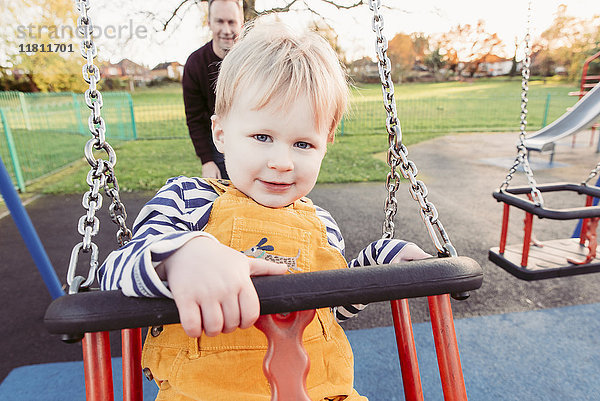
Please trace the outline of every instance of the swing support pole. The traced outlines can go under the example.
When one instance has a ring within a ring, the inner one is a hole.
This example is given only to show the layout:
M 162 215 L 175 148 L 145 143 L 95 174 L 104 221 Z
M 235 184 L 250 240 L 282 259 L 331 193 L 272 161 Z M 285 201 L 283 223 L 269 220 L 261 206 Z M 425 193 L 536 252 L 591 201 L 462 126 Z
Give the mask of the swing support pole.
M 124 329 L 121 331 L 122 341 L 122 360 L 123 382 L 123 401 L 143 401 L 143 390 L 141 361 L 142 345 L 142 337 L 140 327 L 133 329 Z
M 499 252 L 500 254 L 504 254 L 506 246 L 508 230 L 509 219 L 510 205 L 506 204 L 504 204 L 503 210 L 502 225 L 500 243 L 499 248 Z
M 430 296 L 428 299 L 433 334 L 444 396 L 445 401 L 467 401 L 467 396 L 460 359 L 454 324 L 449 295 L 444 295 Z
M 109 332 L 96 332 L 94 333 L 86 333 L 82 341 L 82 345 L 86 388 L 86 401 L 114 401 L 110 347 Z
M 0 192 L 6 203 L 12 217 L 33 259 L 52 298 L 52 300 L 64 295 L 61 283 L 57 276 L 45 251 L 41 241 L 14 187 L 11 179 L 0 156 Z
M 527 266 L 531 242 L 532 230 L 533 218 L 533 214 L 526 212 L 526 216 L 524 222 L 524 234 L 522 254 L 521 265 L 523 267 Z
M 407 299 L 391 300 L 391 306 L 401 370 L 403 384 L 405 397 L 406 401 L 423 401 L 424 399 L 418 364 L 410 313 Z

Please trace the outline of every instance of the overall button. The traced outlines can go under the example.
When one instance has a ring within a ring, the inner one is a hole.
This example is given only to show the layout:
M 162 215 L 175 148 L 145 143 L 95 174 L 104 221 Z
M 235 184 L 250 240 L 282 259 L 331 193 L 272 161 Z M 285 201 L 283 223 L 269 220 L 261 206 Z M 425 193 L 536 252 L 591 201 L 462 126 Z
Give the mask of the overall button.
M 153 375 L 150 369 L 148 368 L 143 368 L 143 373 L 146 378 L 150 381 L 153 380 Z
M 156 337 L 160 335 L 163 330 L 163 326 L 152 326 L 151 329 L 151 335 L 154 337 Z

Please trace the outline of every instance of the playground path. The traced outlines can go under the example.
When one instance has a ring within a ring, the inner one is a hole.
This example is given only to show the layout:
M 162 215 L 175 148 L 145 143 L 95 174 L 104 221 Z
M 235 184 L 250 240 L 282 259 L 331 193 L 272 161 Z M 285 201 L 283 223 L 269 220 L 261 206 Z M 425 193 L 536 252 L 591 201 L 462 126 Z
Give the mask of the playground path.
M 412 146 L 409 150 L 409 157 L 419 168 L 418 178 L 425 182 L 429 190 L 429 199 L 437 206 L 440 218 L 459 254 L 472 257 L 482 265 L 485 274 L 483 286 L 466 301 L 453 301 L 454 317 L 461 318 L 600 302 L 600 274 L 530 282 L 518 280 L 487 260 L 487 249 L 498 244 L 502 206 L 492 198 L 491 193 L 502 182 L 515 155 L 516 133 L 506 134 L 467 134 L 446 136 Z M 64 344 L 45 332 L 42 322 L 44 311 L 50 299 L 12 220 L 6 216 L 0 220 L 0 272 L 2 276 L 0 287 L 3 297 L 0 354 L 0 381 L 16 366 L 51 362 L 81 360 L 80 346 Z M 382 183 L 319 184 L 310 195 L 314 202 L 329 210 L 338 222 L 345 237 L 348 257 L 355 255 L 364 245 L 380 236 L 383 217 L 382 209 L 386 193 Z M 71 249 L 81 238 L 76 229 L 77 221 L 82 214 L 81 195 L 45 196 L 31 202 L 27 208 L 60 278 L 64 280 Z M 596 165 L 598 156 L 588 144 L 588 133 L 577 138 L 583 144 L 572 149 L 569 142 L 558 144 L 554 168 L 544 169 L 548 157 L 535 155 L 532 163 L 538 182 L 572 181 L 579 182 L 586 178 L 590 169 Z M 430 253 L 435 253 L 420 217 L 418 207 L 403 182 L 398 193 L 400 209 L 396 218 L 396 237 L 411 240 L 419 244 Z M 345 325 L 349 330 L 392 325 L 387 303 L 371 305 L 355 319 Z M 541 239 L 570 236 L 576 222 L 535 221 L 534 225 L 535 234 Z M 115 245 L 115 227 L 108 217 L 105 206 L 100 214 L 101 232 L 94 240 L 100 246 L 102 260 Z M 124 193 L 122 197 L 127 206 L 130 224 L 151 193 Z M 410 300 L 413 322 L 427 321 L 428 315 L 424 300 Z M 518 213 L 513 213 L 508 242 L 519 242 L 522 218 Z M 571 200 L 562 196 L 545 200 L 551 207 L 580 206 L 584 199 Z M 513 179 L 515 186 L 526 182 L 520 174 Z M 119 341 L 118 336 L 111 336 L 116 345 Z

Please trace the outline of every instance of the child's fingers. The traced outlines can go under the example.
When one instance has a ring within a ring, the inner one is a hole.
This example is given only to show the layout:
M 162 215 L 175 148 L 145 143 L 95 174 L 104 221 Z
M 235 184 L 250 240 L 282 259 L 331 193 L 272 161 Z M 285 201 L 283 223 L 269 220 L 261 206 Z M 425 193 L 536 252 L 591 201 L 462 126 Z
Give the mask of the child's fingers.
M 201 304 L 202 321 L 202 325 L 205 332 L 207 336 L 215 336 L 219 334 L 223 331 L 223 327 L 224 321 L 223 311 L 220 303 L 214 302 L 205 302 Z
M 225 299 L 221 304 L 223 319 L 223 333 L 229 333 L 237 329 L 240 325 L 240 304 L 237 296 L 230 296 Z
M 274 275 L 283 274 L 287 271 L 287 265 L 281 264 L 276 263 L 262 259 L 256 258 L 249 258 L 250 276 L 270 275 Z
M 184 330 L 189 337 L 200 337 L 202 333 L 202 318 L 200 309 L 198 305 L 194 302 L 175 298 L 175 300 L 178 310 L 180 318 L 180 321 Z
M 433 256 L 428 254 L 415 244 L 410 243 L 405 245 L 399 253 L 392 259 L 391 263 L 396 263 L 406 261 L 418 260 L 428 258 Z
M 242 287 L 238 297 L 240 308 L 240 323 L 239 327 L 243 329 L 250 327 L 256 322 L 260 314 L 260 306 L 258 296 L 254 287 L 249 280 L 248 285 Z

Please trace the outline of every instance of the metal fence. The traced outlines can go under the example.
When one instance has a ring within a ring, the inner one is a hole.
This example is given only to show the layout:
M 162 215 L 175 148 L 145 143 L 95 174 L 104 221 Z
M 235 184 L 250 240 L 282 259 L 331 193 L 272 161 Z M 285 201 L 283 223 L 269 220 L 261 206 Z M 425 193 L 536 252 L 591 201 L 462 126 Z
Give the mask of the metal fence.
M 89 110 L 85 104 L 82 96 L 71 93 L 26 94 L 18 92 L 0 92 L 0 154 L 16 184 L 23 192 L 27 183 L 81 159 L 85 142 L 90 138 L 88 127 Z M 520 101 L 519 96 L 499 97 L 491 95 L 486 97 L 455 98 L 449 97 L 396 99 L 403 133 L 409 135 L 462 132 L 518 131 L 519 123 Z M 102 114 L 107 126 L 107 138 L 113 145 L 125 140 L 188 138 L 183 102 L 180 97 L 167 99 L 159 96 L 141 98 L 134 103 L 130 94 L 125 92 L 110 92 L 103 95 Z M 380 98 L 354 96 L 349 109 L 338 129 L 338 135 L 381 135 L 385 130 L 385 115 Z M 577 99 L 570 97 L 566 95 L 553 95 L 529 96 L 528 132 L 533 132 L 562 115 Z
M 0 155 L 4 161 L 10 174 L 21 191 L 25 190 L 26 183 L 51 173 L 81 158 L 83 146 L 90 137 L 88 126 L 90 111 L 81 95 L 73 93 L 40 93 L 0 92 Z M 129 93 L 124 92 L 104 93 L 102 114 L 107 124 L 107 138 L 113 140 L 130 140 L 136 138 L 136 131 L 132 99 Z

